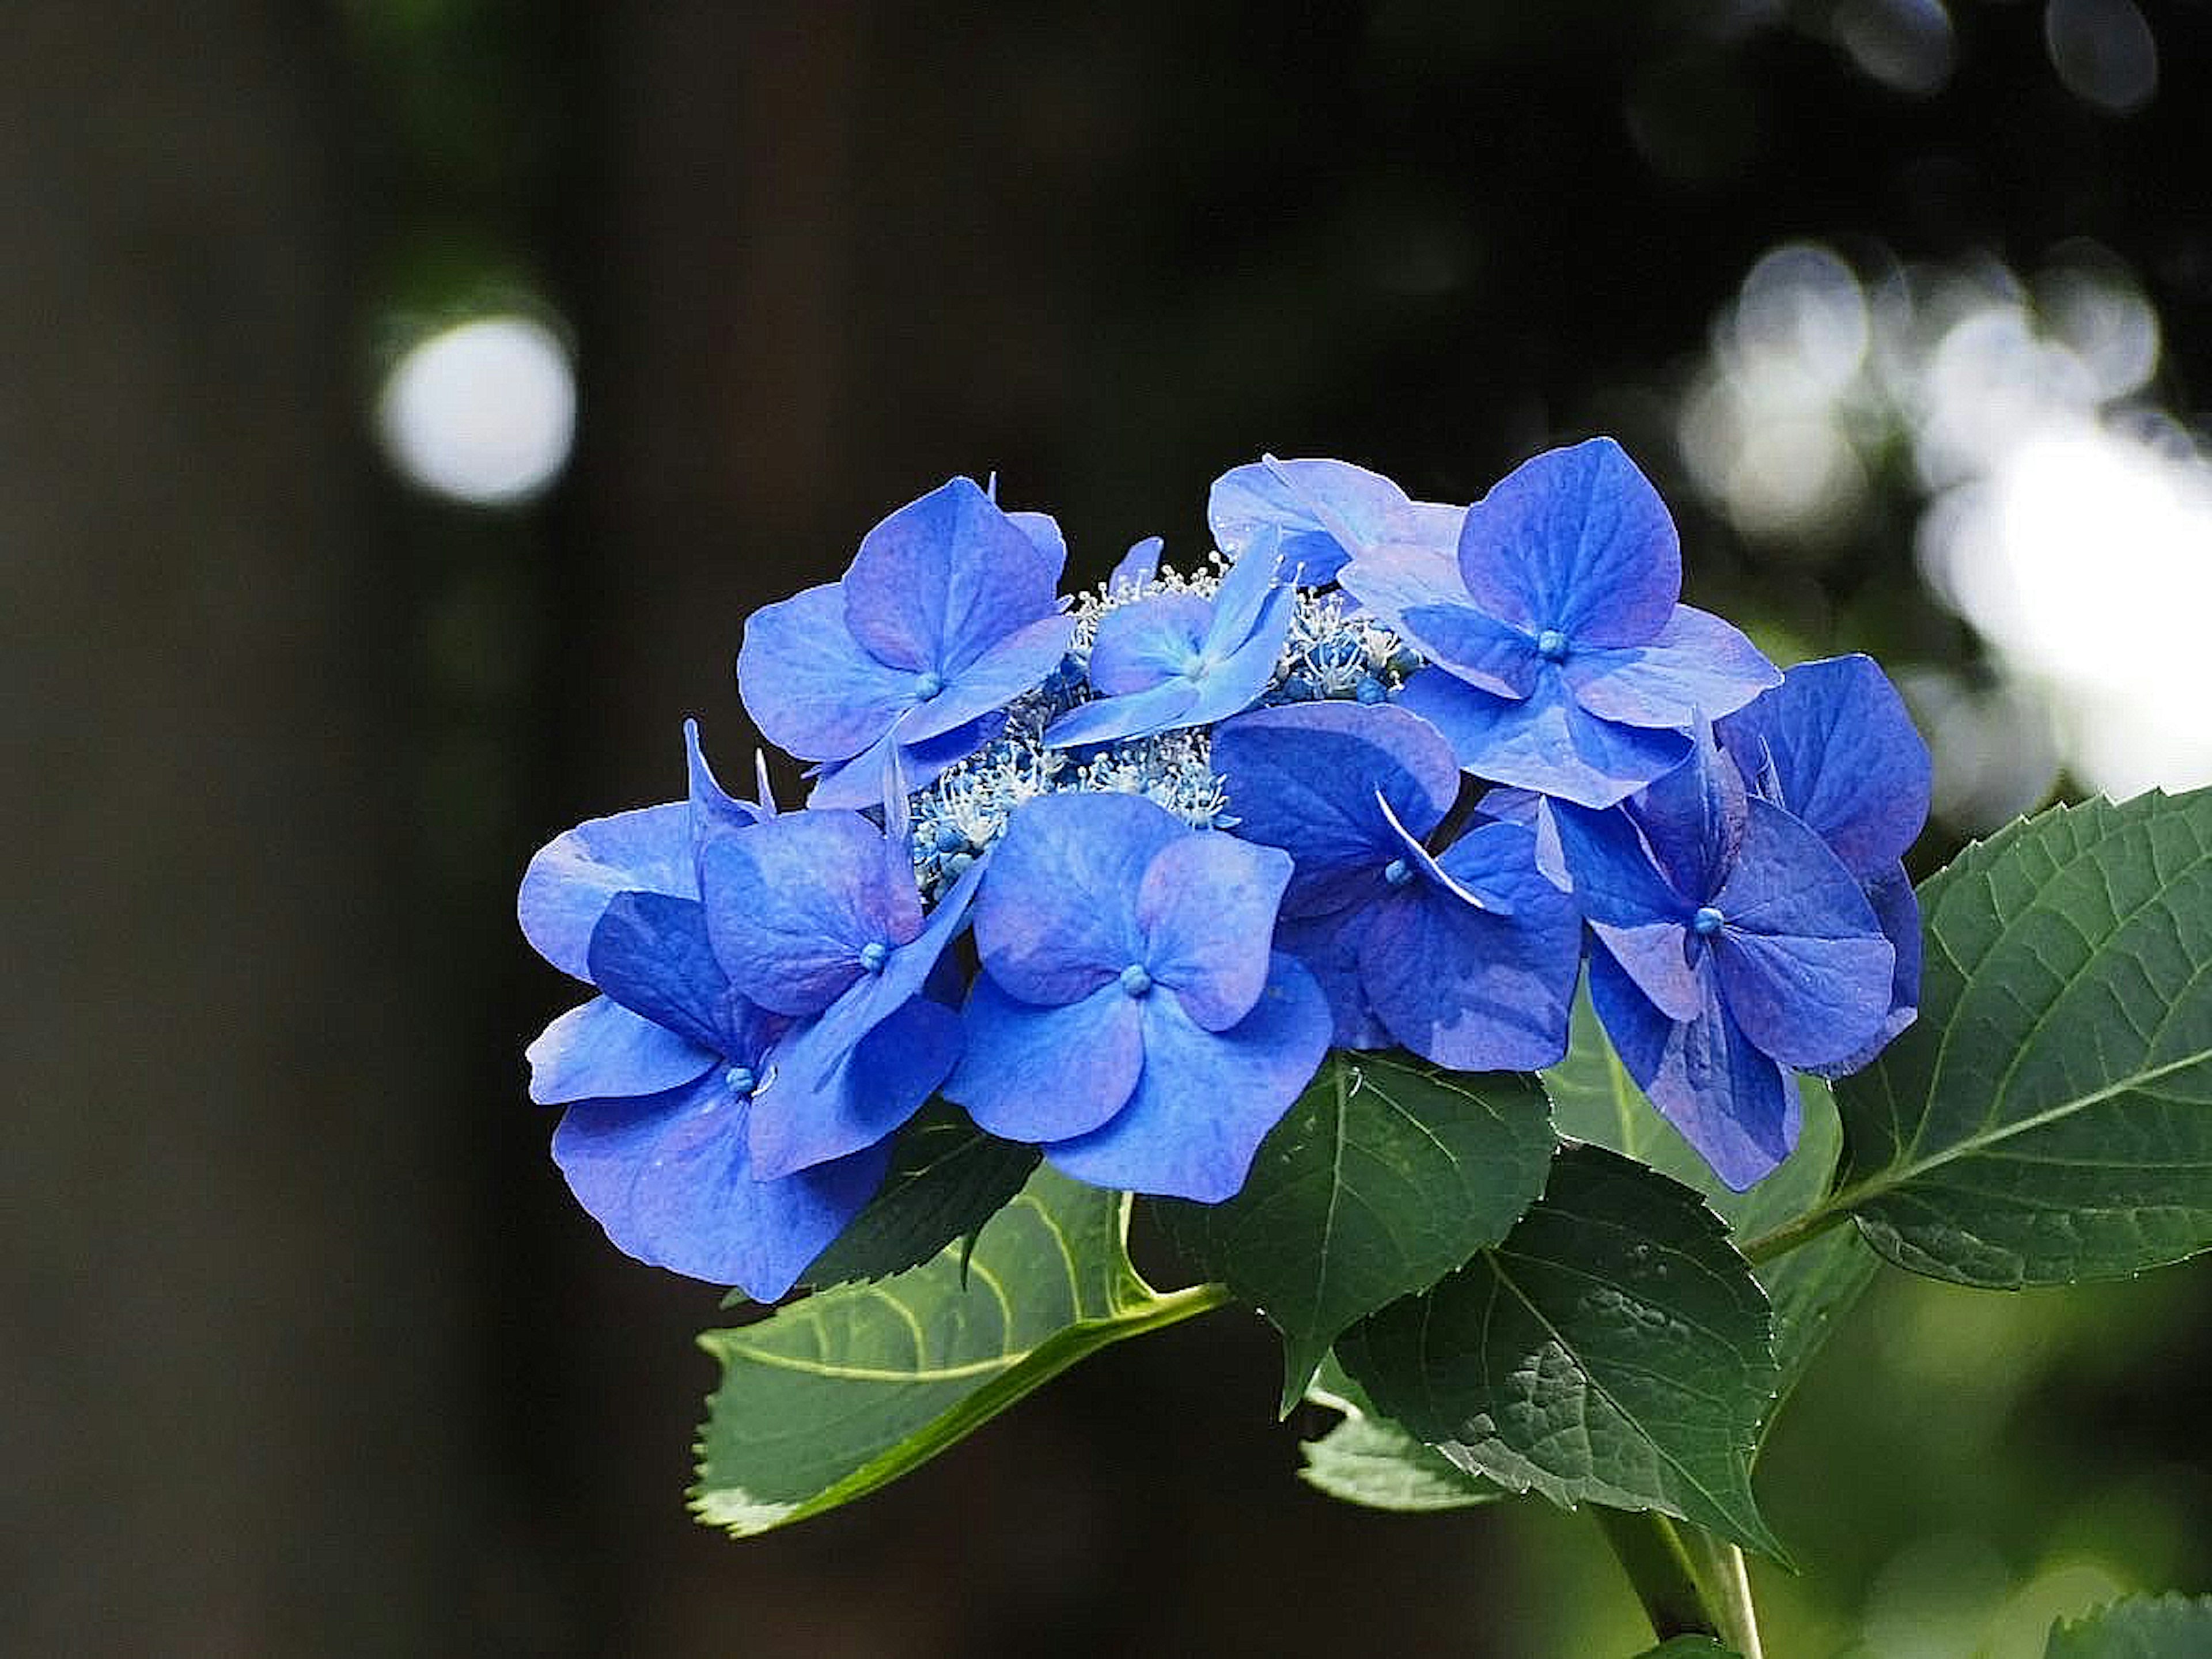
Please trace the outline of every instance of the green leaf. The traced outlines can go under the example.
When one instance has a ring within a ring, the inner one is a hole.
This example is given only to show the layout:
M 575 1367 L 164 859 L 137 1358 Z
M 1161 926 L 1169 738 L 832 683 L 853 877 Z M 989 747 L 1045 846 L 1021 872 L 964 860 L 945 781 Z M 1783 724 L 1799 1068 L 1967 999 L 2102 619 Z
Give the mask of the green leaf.
M 2212 791 L 2051 809 L 1969 850 L 1920 889 L 1927 960 L 1918 1019 L 1872 1066 L 1838 1086 L 1848 1147 L 1843 1182 L 1822 1213 L 1850 1212 L 1875 1249 L 1900 1267 L 1963 1284 L 2004 1288 L 2125 1275 L 2181 1259 L 2212 1246 Z
M 1533 1077 L 1518 1074 L 1455 1075 L 1403 1054 L 1335 1054 L 1261 1146 L 1243 1190 L 1218 1206 L 1162 1200 L 1152 1207 L 1174 1245 L 1198 1268 L 1263 1312 L 1285 1337 L 1285 1374 L 1281 1408 L 1287 1414 L 1336 1336 L 1356 1319 L 1436 1281 L 1504 1236 L 1541 1190 L 1556 1144 L 1542 1091 Z
M 977 1129 L 961 1109 L 938 1103 L 915 1119 L 901 1134 L 884 1185 L 802 1277 L 804 1284 L 821 1287 L 848 1281 L 878 1279 L 919 1266 L 956 1241 L 969 1239 L 1019 1191 L 1039 1160 L 1037 1149 L 999 1139 Z
M 1325 1494 L 1354 1504 L 1400 1512 L 1425 1512 L 1468 1507 L 1496 1500 L 1504 1494 L 1498 1487 L 1464 1470 L 1399 1425 L 1376 1413 L 1358 1386 L 1332 1358 L 1324 1361 L 1304 1397 L 1310 1401 L 1342 1413 L 1341 1419 L 1318 1440 L 1302 1442 L 1303 1479 Z
M 1657 1510 L 1779 1559 L 1782 1552 L 1759 1514 L 1749 1486 L 1752 1459 L 1776 1383 L 1765 1297 L 1717 1218 L 1688 1188 L 1601 1148 L 1573 1147 L 1559 1155 L 1545 1194 L 1504 1241 L 1424 1295 L 1401 1301 L 1357 1325 L 1338 1342 L 1338 1357 L 1383 1412 L 1457 1462 L 1517 1492 L 1534 1488 L 1566 1508 L 1586 1500 L 1629 1510 Z
M 2159 1597 L 2136 1595 L 2117 1601 L 2076 1621 L 2055 1621 L 2045 1651 L 2045 1659 L 2199 1659 L 2212 1652 L 2212 1596 L 2189 1597 L 2170 1595 Z
M 1041 1169 L 1016 1198 L 984 1225 L 968 1261 L 956 1244 L 921 1267 L 872 1285 L 844 1285 L 781 1308 L 756 1324 L 703 1334 L 700 1342 L 723 1366 L 722 1383 L 710 1400 L 692 1506 L 702 1519 L 744 1537 L 816 1515 L 875 1489 L 919 1465 L 1080 1359 L 1115 1341 L 1176 1322 L 1226 1302 L 1226 1292 L 1213 1285 L 1161 1295 L 1139 1279 L 1125 1252 L 1128 1200 Z
M 1771 1232 L 1813 1208 L 1828 1190 L 1843 1143 L 1838 1113 L 1828 1083 L 1807 1074 L 1798 1078 L 1803 1121 L 1797 1148 L 1774 1172 L 1741 1194 L 1729 1189 L 1636 1086 L 1607 1039 L 1585 993 L 1577 1000 L 1568 1055 L 1544 1075 L 1559 1133 L 1630 1157 L 1697 1190 L 1741 1242 Z M 1772 1305 L 1779 1396 L 1790 1394 L 1827 1333 L 1875 1277 L 1879 1261 L 1855 1232 L 1838 1228 L 1757 1268 Z
M 1637 1659 L 1741 1659 L 1735 1650 L 1726 1647 L 1711 1637 L 1698 1635 L 1686 1635 L 1675 1638 L 1638 1656 Z

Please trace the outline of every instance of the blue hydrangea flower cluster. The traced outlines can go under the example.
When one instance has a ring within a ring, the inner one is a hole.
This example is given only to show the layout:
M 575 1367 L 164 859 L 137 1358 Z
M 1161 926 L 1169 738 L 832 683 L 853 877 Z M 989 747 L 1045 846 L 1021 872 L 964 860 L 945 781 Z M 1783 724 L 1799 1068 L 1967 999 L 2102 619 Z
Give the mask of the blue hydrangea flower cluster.
M 1137 544 L 1097 590 L 1063 599 L 1059 528 L 957 477 L 870 531 L 844 576 L 753 616 L 737 661 L 741 698 L 763 734 L 811 768 L 805 808 L 778 811 L 763 761 L 754 803 L 722 789 L 687 724 L 685 799 L 582 823 L 539 852 L 522 882 L 520 919 L 534 947 L 595 993 L 531 1045 L 532 1098 L 565 1106 L 553 1150 L 577 1198 L 628 1253 L 769 1300 L 787 1292 L 881 1184 L 895 1134 L 933 1096 L 1095 1185 L 1207 1202 L 1226 1199 L 1329 1049 L 1399 1048 L 1454 1071 L 1541 1068 L 1561 1059 L 1582 979 L 1629 1073 L 1727 1182 L 1747 1187 L 1788 1156 L 1798 1127 L 1793 1072 L 1851 1069 L 1911 1019 L 1918 990 L 1917 917 L 1899 860 L 1925 817 L 1929 759 L 1889 682 L 1862 656 L 1778 671 L 1728 623 L 1680 604 L 1679 541 L 1657 493 L 1615 443 L 1601 439 L 1536 456 L 1469 507 L 1414 501 L 1386 478 L 1335 460 L 1264 460 L 1224 475 L 1208 502 L 1215 548 L 1197 568 L 1164 567 L 1158 538 Z

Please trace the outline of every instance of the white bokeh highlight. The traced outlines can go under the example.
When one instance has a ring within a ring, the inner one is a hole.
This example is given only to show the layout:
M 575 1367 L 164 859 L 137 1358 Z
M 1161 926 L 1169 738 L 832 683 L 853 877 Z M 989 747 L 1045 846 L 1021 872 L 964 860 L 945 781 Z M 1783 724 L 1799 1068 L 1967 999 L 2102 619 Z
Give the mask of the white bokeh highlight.
M 395 465 L 410 482 L 428 491 L 475 506 L 502 506 L 526 501 L 541 492 L 560 473 L 574 443 L 576 404 L 574 376 L 567 349 L 550 328 L 528 317 L 512 315 L 478 318 L 433 333 L 407 350 L 392 368 L 378 403 L 378 423 L 384 445 Z

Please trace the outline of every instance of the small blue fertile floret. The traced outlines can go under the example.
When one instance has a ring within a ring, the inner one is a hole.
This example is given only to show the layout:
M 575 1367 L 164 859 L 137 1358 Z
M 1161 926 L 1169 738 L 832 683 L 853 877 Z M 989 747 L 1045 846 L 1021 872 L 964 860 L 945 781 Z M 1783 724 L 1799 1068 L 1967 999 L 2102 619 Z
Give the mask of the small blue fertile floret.
M 1091 1184 L 1211 1202 L 1241 1188 L 1257 1146 L 1311 1078 L 1329 1042 L 1329 1013 L 1306 971 L 1268 945 L 1291 861 L 1285 854 L 1188 827 L 1137 795 L 1073 793 L 1038 799 L 1018 809 L 994 852 L 975 907 L 975 939 L 981 967 L 965 1007 L 966 1050 L 944 1091 L 993 1134 L 1041 1145 L 1054 1166 Z
M 1359 553 L 1340 575 L 1341 585 L 1419 648 L 1431 665 L 1408 681 L 1400 701 L 1444 732 L 1468 771 L 1595 808 L 1614 804 L 1679 763 L 1688 753 L 1687 731 L 1698 714 L 1726 714 L 1780 680 L 1771 665 L 1731 625 L 1678 602 L 1681 570 L 1676 531 L 1656 489 L 1612 440 L 1599 439 L 1534 457 L 1468 510 L 1451 558 L 1419 545 L 1381 546 Z

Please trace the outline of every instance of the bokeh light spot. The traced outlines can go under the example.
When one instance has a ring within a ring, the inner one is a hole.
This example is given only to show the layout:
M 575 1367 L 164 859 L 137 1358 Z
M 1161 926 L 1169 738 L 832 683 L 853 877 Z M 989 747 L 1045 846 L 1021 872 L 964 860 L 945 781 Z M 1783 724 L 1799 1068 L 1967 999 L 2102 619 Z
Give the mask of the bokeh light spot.
M 445 329 L 415 344 L 394 365 L 380 398 L 377 419 L 384 443 L 397 468 L 417 487 L 471 505 L 495 506 L 524 502 L 544 489 L 558 473 L 573 447 L 576 391 L 568 353 L 552 331 L 532 319 L 512 315 L 480 318 Z

